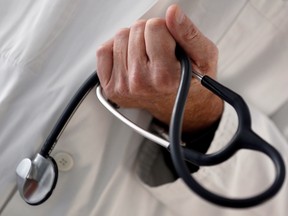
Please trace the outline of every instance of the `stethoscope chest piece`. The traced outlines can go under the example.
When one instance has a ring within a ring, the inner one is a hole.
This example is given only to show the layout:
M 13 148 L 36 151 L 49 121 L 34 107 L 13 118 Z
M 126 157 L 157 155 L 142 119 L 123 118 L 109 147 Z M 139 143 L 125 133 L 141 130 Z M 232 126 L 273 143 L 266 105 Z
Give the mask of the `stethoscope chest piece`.
M 32 162 L 30 159 L 26 158 L 21 161 L 17 167 L 16 171 L 17 175 L 17 185 L 21 196 L 28 204 L 32 205 L 36 205 L 40 204 L 49 198 L 56 184 L 58 176 L 58 171 L 57 166 L 53 158 L 50 157 L 46 158 L 39 154 L 38 153 Z

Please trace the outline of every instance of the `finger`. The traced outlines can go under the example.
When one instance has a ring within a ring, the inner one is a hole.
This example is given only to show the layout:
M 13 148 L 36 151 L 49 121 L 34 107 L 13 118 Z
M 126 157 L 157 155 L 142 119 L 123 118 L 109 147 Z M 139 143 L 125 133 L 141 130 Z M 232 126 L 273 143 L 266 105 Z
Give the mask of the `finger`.
M 115 69 L 116 72 L 121 72 L 127 71 L 127 58 L 128 48 L 129 34 L 130 30 L 127 28 L 123 28 L 125 29 L 122 29 L 115 35 L 114 40 L 113 53 L 114 65 L 113 70 Z
M 138 20 L 130 29 L 129 41 L 128 50 L 128 67 L 132 66 L 136 63 L 144 62 L 143 63 L 147 61 L 147 57 L 145 44 L 144 33 L 146 22 L 146 20 Z
M 138 20 L 135 24 L 131 26 L 130 30 L 128 50 L 128 71 L 129 75 L 128 79 L 129 89 L 130 93 L 134 95 L 137 94 L 137 95 L 142 94 L 148 90 L 150 90 L 146 84 L 150 82 L 150 78 L 147 72 L 148 71 L 146 66 L 148 61 L 148 57 L 146 53 L 146 50 L 144 34 L 145 30 L 146 20 Z
M 175 41 L 168 30 L 166 26 L 166 22 L 162 19 L 155 18 L 147 21 L 145 29 L 145 36 L 146 50 L 149 60 L 153 62 L 168 62 L 171 60 L 175 60 L 176 62 L 175 52 L 175 48 L 176 44 Z
M 117 93 L 117 91 L 122 92 L 125 87 L 126 85 L 127 87 L 127 70 L 128 72 L 127 61 L 128 46 L 129 36 L 129 31 L 131 31 L 127 28 L 121 30 L 116 34 L 114 38 L 113 53 L 113 65 L 111 81 L 109 84 L 109 89 L 114 89 L 115 93 Z
M 145 29 L 145 36 L 146 50 L 149 60 L 148 64 L 150 71 L 150 76 L 151 82 L 155 90 L 167 94 L 171 94 L 175 89 L 177 87 L 180 74 L 180 66 L 175 55 L 175 51 L 176 43 L 174 39 L 171 35 L 166 26 L 165 20 L 157 18 L 155 18 L 147 21 Z
M 100 47 L 99 48 L 96 53 L 97 63 L 97 67 L 96 65 L 97 71 L 97 75 L 98 75 L 101 86 L 106 86 L 108 83 L 111 77 L 113 65 L 113 39 L 110 39 L 110 40 L 106 42 Z
M 213 68 L 217 62 L 218 54 L 218 50 L 216 46 L 207 38 L 203 35 L 190 19 L 185 15 L 180 7 L 176 5 L 171 5 L 168 9 L 166 13 L 166 24 L 171 34 L 189 56 L 196 64 L 200 68 L 205 69 L 209 68 Z

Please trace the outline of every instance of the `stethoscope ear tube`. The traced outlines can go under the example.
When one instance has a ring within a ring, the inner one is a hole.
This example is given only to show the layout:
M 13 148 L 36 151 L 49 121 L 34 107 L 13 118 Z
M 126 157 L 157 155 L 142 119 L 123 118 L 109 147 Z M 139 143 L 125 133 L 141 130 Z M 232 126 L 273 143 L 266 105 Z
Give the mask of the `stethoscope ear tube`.
M 182 67 L 181 79 L 171 119 L 169 136 L 170 138 L 170 149 L 172 161 L 178 174 L 191 189 L 201 197 L 217 205 L 234 208 L 246 208 L 261 204 L 271 198 L 279 191 L 283 184 L 285 177 L 285 167 L 283 159 L 277 150 L 263 140 L 251 130 L 251 121 L 249 109 L 244 101 L 240 96 L 229 89 L 223 86 L 206 75 L 200 78 L 202 85 L 209 89 L 234 107 L 237 113 L 239 120 L 239 125 L 236 133 L 228 145 L 223 149 L 215 153 L 208 155 L 201 154 L 187 149 L 183 150 L 180 144 L 184 109 L 190 86 L 189 75 L 191 78 L 191 66 L 190 61 L 182 50 L 178 48 L 178 54 Z M 211 192 L 207 190 L 198 183 L 190 173 L 184 161 L 184 157 L 188 158 L 193 163 L 199 165 L 215 165 L 221 163 L 229 158 L 240 149 L 249 149 L 259 151 L 265 154 L 273 161 L 276 171 L 276 177 L 272 185 L 265 191 L 253 197 L 237 199 L 230 199 Z

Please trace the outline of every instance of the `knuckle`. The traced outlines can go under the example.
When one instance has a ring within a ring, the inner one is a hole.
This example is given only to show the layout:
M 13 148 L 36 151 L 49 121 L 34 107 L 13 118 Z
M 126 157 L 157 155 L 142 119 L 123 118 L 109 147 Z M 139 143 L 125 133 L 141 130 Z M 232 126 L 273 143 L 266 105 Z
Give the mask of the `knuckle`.
M 146 26 L 147 30 L 154 31 L 158 31 L 160 29 L 164 27 L 166 28 L 166 24 L 165 20 L 164 20 L 160 18 L 154 18 L 150 19 L 146 22 Z
M 178 85 L 180 74 L 180 66 L 178 63 L 174 64 L 169 64 L 169 65 L 157 62 L 158 63 L 154 63 L 152 67 L 153 67 L 152 72 L 153 70 L 153 79 L 152 77 L 153 82 L 153 86 L 163 93 L 167 93 L 169 90 L 169 88 L 172 92 Z
M 190 26 L 187 28 L 186 29 L 184 32 L 183 36 L 184 40 L 188 41 L 188 42 L 194 39 L 199 36 L 199 32 L 198 29 L 191 25 L 192 26 Z
M 105 55 L 111 51 L 110 49 L 111 48 L 106 45 L 102 45 L 97 49 L 96 53 L 96 57 L 99 58 L 103 56 L 104 55 Z
M 142 87 L 141 79 L 140 76 L 136 74 L 132 74 L 130 77 L 129 82 L 129 89 L 131 94 L 136 95 L 140 95 L 143 90 L 144 90 L 146 89 Z
M 147 91 L 149 91 L 150 85 L 149 87 L 150 77 L 150 73 L 147 67 L 142 65 L 142 64 L 136 62 L 136 63 L 133 64 L 129 70 L 129 89 L 130 93 L 136 97 L 139 96 L 145 96 Z
M 145 28 L 146 22 L 146 20 L 139 20 L 137 21 L 131 26 L 131 30 L 137 31 L 141 31 Z
M 128 28 L 123 28 L 117 31 L 119 32 L 116 32 L 115 36 L 116 40 L 118 37 L 120 39 L 125 38 L 129 36 L 130 29 Z
M 142 82 L 140 81 L 143 81 L 139 72 L 140 69 L 138 65 L 137 67 L 137 63 L 130 72 L 129 79 L 129 89 L 132 94 L 139 94 L 139 91 L 140 93 L 142 86 Z
M 153 71 L 153 84 L 154 86 L 158 86 L 159 90 L 160 89 L 164 86 L 167 85 L 168 78 L 167 75 L 167 71 L 164 65 L 160 64 L 154 64 L 153 69 L 154 73 Z
M 128 92 L 128 88 L 127 84 L 124 80 L 124 79 L 120 80 L 119 80 L 115 86 L 114 92 L 115 90 L 115 95 L 120 98 L 122 97 L 126 97 Z

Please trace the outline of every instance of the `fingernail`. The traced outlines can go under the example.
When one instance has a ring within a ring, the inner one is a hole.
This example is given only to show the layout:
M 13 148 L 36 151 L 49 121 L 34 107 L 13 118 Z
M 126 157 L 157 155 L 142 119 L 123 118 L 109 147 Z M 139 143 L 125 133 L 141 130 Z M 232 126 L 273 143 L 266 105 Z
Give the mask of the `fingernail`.
M 177 9 L 175 13 L 177 23 L 180 24 L 182 23 L 185 17 L 185 15 L 181 8 L 179 7 L 177 7 Z

